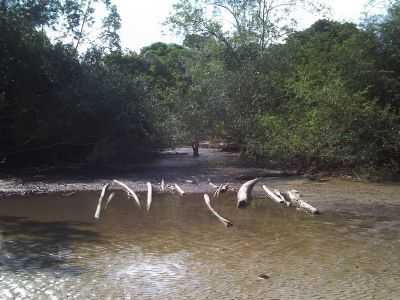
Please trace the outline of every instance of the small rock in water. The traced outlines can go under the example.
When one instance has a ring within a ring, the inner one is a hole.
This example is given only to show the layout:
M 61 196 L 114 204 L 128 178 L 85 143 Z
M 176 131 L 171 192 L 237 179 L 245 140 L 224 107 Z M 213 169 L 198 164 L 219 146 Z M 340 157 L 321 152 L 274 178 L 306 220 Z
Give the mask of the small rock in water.
M 260 279 L 265 279 L 263 280 L 270 279 L 270 276 L 265 274 L 259 274 L 258 277 Z

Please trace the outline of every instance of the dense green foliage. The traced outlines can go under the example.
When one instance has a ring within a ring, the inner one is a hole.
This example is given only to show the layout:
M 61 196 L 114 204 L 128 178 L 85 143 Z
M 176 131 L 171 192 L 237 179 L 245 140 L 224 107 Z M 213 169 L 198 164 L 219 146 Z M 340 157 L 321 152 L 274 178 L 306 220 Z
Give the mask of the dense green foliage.
M 275 19 L 268 16 L 282 16 L 282 12 L 269 5 L 270 1 L 240 1 L 230 0 L 210 1 L 206 0 L 198 1 L 182 0 L 175 6 L 176 12 L 168 19 L 173 28 L 186 32 L 186 46 L 199 56 L 200 64 L 192 64 L 190 69 L 193 75 L 192 91 L 201 91 L 200 96 L 207 107 L 219 113 L 199 112 L 199 119 L 207 119 L 217 137 L 223 135 L 243 145 L 243 153 L 260 161 L 274 161 L 287 166 L 296 166 L 302 169 L 332 169 L 342 168 L 361 171 L 383 170 L 387 173 L 398 174 L 400 170 L 400 125 L 399 120 L 400 64 L 400 2 L 394 1 L 385 16 L 370 19 L 361 27 L 348 23 L 340 23 L 322 19 L 303 31 L 290 31 L 290 24 L 281 24 L 285 19 Z M 219 19 L 208 15 L 207 10 L 210 6 L 217 11 L 215 15 L 230 14 L 234 22 L 233 28 L 226 30 Z M 299 5 L 296 1 L 282 2 L 286 14 Z M 281 43 L 282 36 L 276 33 L 283 33 L 286 41 Z M 197 96 L 191 100 L 198 103 Z
M 156 43 L 144 48 L 138 53 L 121 51 L 118 33 L 121 21 L 115 6 L 109 1 L 72 0 L 32 1 L 0 1 L 0 156 L 25 165 L 29 162 L 89 161 L 94 163 L 135 159 L 147 150 L 201 139 L 224 138 L 242 145 L 242 153 L 261 162 L 273 161 L 283 165 L 305 169 L 318 169 L 381 170 L 395 175 L 400 172 L 400 25 L 400 2 L 394 1 L 384 16 L 368 19 L 361 26 L 322 19 L 303 31 L 296 31 L 294 19 L 300 7 L 323 13 L 324 7 L 315 2 L 304 1 L 210 0 L 179 0 L 167 22 L 172 28 L 185 34 L 183 46 Z M 103 30 L 99 36 L 100 45 L 94 41 L 89 43 L 85 28 L 94 23 L 95 3 L 103 3 L 109 14 L 103 19 Z M 49 38 L 45 32 L 64 32 L 63 39 Z M 228 29 L 220 17 L 229 15 L 233 25 Z M 82 49 L 85 44 L 90 45 L 84 53 Z
M 71 43 L 51 42 L 42 30 L 37 28 L 37 23 L 43 22 L 26 17 L 24 13 L 35 1 L 24 3 L 16 2 L 14 7 L 9 0 L 9 6 L 0 9 L 0 141 L 2 157 L 6 157 L 8 163 L 25 165 L 31 163 L 55 163 L 88 160 L 95 163 L 118 159 L 134 158 L 136 153 L 160 144 L 160 136 L 152 122 L 151 97 L 148 86 L 138 71 L 140 66 L 144 70 L 145 61 L 135 55 L 124 55 L 119 52 L 118 37 L 113 32 L 112 26 L 119 26 L 118 16 L 111 5 L 111 15 L 106 19 L 107 27 L 102 36 L 104 41 L 110 40 L 110 47 L 104 48 L 97 47 L 89 48 L 81 57 L 77 51 L 77 42 Z M 122 59 L 128 59 L 134 70 L 129 69 L 127 65 L 120 67 Z M 44 9 L 43 14 L 50 13 Z M 112 21 L 112 15 L 117 18 Z

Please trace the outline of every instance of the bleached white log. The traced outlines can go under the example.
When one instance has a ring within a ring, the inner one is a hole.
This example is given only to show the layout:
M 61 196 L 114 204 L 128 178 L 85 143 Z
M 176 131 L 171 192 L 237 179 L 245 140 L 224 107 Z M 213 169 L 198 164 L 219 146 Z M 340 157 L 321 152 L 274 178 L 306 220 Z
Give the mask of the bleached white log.
M 209 185 L 213 187 L 214 188 L 218 188 L 219 186 L 211 182 L 209 178 L 208 181 Z
M 214 193 L 214 198 L 218 198 L 220 194 L 227 192 L 227 191 L 231 189 L 230 188 L 229 184 L 225 183 L 226 184 L 221 184 Z
M 211 201 L 209 196 L 207 195 L 209 194 L 204 194 L 204 198 L 206 205 L 211 212 L 216 216 L 219 221 L 223 223 L 226 227 L 229 227 L 233 225 L 233 223 L 229 220 L 224 218 L 216 212 L 212 206 L 211 205 Z
M 112 200 L 114 198 L 115 194 L 113 191 L 108 197 L 105 205 L 105 208 L 106 210 L 109 204 Z
M 279 190 L 277 189 L 273 189 L 272 192 L 276 195 L 283 201 L 285 201 L 284 197 L 283 196 Z
M 284 203 L 287 206 L 285 207 L 290 207 L 292 205 L 290 201 L 287 201 L 283 195 L 278 189 L 274 189 L 273 192 L 275 194 L 281 199 L 282 199 Z
M 110 183 L 108 183 L 103 186 L 103 187 L 99 198 L 94 217 L 95 219 L 99 219 L 100 217 L 101 210 L 102 204 L 102 202 L 107 191 L 110 186 Z
M 268 198 L 272 200 L 277 203 L 281 204 L 285 203 L 285 200 L 280 197 L 275 193 L 270 190 L 266 185 L 262 185 L 262 187 L 264 190 Z
M 300 199 L 299 200 L 299 208 L 308 212 L 312 214 L 319 214 L 319 210 L 306 202 Z
M 300 193 L 296 190 L 291 190 L 284 192 L 283 195 L 286 201 L 290 202 L 291 204 L 292 205 L 296 207 L 300 207 L 299 206 L 298 200 L 300 199 Z
M 163 193 L 165 190 L 165 183 L 164 178 L 162 178 L 160 186 L 160 189 Z
M 149 211 L 151 206 L 152 200 L 152 186 L 150 182 L 147 182 L 147 204 L 146 208 L 148 212 Z
M 175 183 L 174 186 L 177 192 L 182 196 L 183 196 L 185 192 L 184 192 L 180 186 Z
M 260 179 L 261 178 L 258 178 L 251 180 L 244 183 L 240 188 L 237 194 L 237 207 L 239 208 L 247 206 L 250 202 L 251 202 L 252 198 L 251 194 L 253 189 L 255 185 Z
M 213 198 L 218 198 L 221 192 L 221 190 L 223 186 L 223 184 L 219 185 L 213 195 L 215 197 Z
M 133 197 L 137 205 L 141 208 L 140 200 L 139 199 L 135 192 L 131 189 L 125 184 L 119 181 L 114 179 L 113 182 L 114 183 L 123 187 L 127 193 L 128 195 L 128 197 Z
M 285 198 L 286 198 L 290 199 L 291 203 L 298 208 L 298 209 L 303 210 L 312 214 L 318 214 L 319 212 L 319 210 L 301 199 L 300 198 L 300 193 L 296 190 L 291 190 L 284 193 Z

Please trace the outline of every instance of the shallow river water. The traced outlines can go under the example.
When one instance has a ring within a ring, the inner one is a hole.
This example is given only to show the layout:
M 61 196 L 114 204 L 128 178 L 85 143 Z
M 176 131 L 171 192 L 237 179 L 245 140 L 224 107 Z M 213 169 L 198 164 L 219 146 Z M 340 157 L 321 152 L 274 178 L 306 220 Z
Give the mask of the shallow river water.
M 216 210 L 234 223 L 234 227 L 226 228 L 208 212 L 200 194 L 186 195 L 182 198 L 174 195 L 156 195 L 150 213 L 139 209 L 123 193 L 118 193 L 99 221 L 92 219 L 99 193 L 85 192 L 68 197 L 57 194 L 40 195 L 28 197 L 16 196 L 0 200 L 0 299 L 223 299 L 400 299 L 400 220 L 392 218 L 356 217 L 351 215 L 327 213 L 314 217 L 292 210 L 279 208 L 266 200 L 258 199 L 247 209 L 235 209 L 235 195 L 229 194 L 212 202 Z

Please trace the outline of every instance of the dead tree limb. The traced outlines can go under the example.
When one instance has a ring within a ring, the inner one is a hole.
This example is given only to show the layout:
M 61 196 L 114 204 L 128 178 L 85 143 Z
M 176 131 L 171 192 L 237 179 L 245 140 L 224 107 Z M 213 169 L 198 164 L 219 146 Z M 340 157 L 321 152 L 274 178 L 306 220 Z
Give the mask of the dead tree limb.
M 152 186 L 150 182 L 147 182 L 147 204 L 146 208 L 148 212 L 149 211 L 151 206 L 152 200 Z
M 286 200 L 284 196 L 278 189 L 274 189 L 272 192 L 281 199 L 286 206 L 287 207 L 293 206 L 292 205 L 292 203 L 291 202 Z
M 133 197 L 136 202 L 137 206 L 138 204 L 139 208 L 141 208 L 141 204 L 139 199 L 135 192 L 131 189 L 125 184 L 119 181 L 114 179 L 113 182 L 114 183 L 123 187 L 127 193 L 128 195 L 128 197 Z
M 211 179 L 208 179 L 208 181 L 209 185 L 213 187 L 214 188 L 218 188 L 218 185 L 216 185 L 209 180 Z
M 175 183 L 174 186 L 177 192 L 182 196 L 183 196 L 185 192 L 183 191 L 179 185 Z
M 285 200 L 280 197 L 269 189 L 268 189 L 266 185 L 262 185 L 262 187 L 264 190 L 268 198 L 272 200 L 277 203 L 281 204 L 285 203 Z
M 261 178 L 258 178 L 251 180 L 244 183 L 240 188 L 237 194 L 237 207 L 240 208 L 246 207 L 251 201 L 252 199 L 251 193 L 255 185 L 260 179 Z
M 291 206 L 291 202 L 287 201 L 286 200 L 283 195 L 278 189 L 274 189 L 273 192 L 276 195 L 281 199 L 286 206 L 286 207 L 290 207 Z
M 226 184 L 221 184 L 214 193 L 214 197 L 217 198 L 218 198 L 220 194 L 227 192 L 227 191 L 231 189 L 230 188 L 229 184 L 225 183 Z
M 204 194 L 204 197 L 205 203 L 208 208 L 211 212 L 212 213 L 217 217 L 217 219 L 227 227 L 229 227 L 233 225 L 233 223 L 229 220 L 224 218 L 215 211 L 211 205 L 211 201 L 209 196 L 206 194 Z
M 102 202 L 107 191 L 110 186 L 110 183 L 108 183 L 104 185 L 102 189 L 101 194 L 99 198 L 97 207 L 95 213 L 94 218 L 99 220 L 101 211 L 102 203 Z
M 224 183 L 219 185 L 219 186 L 211 182 L 209 178 L 208 181 L 208 182 L 210 186 L 216 189 L 216 190 L 213 195 L 215 197 L 213 198 L 218 198 L 221 193 L 224 193 L 228 191 L 235 191 L 235 189 L 228 184 L 230 183 Z
M 293 205 L 297 207 L 298 209 L 303 210 L 309 213 L 314 214 L 318 214 L 319 212 L 319 210 L 306 202 L 300 199 L 300 193 L 296 190 L 291 190 L 284 193 L 283 194 L 286 200 L 290 201 Z
M 165 182 L 163 177 L 161 181 L 160 188 L 161 192 L 164 192 L 165 190 Z
M 112 200 L 114 198 L 115 194 L 116 193 L 112 192 L 107 199 L 104 209 L 105 208 L 106 210 L 109 204 Z

